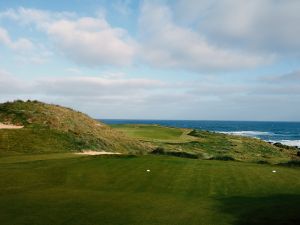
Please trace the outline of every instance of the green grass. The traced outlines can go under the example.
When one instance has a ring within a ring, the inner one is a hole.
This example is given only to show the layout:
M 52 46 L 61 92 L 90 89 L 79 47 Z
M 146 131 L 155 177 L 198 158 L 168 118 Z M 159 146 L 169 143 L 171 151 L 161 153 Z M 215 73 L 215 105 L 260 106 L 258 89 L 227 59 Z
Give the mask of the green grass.
M 36 101 L 14 101 L 0 104 L 0 123 L 19 125 L 23 125 L 24 128 L 16 130 L 0 129 L 0 155 L 28 154 L 63 152 L 79 151 L 89 149 L 95 150 L 128 153 L 134 153 L 138 154 L 146 152 L 150 147 L 117 131 L 102 123 L 91 118 L 83 113 L 67 108 L 56 105 L 48 104 Z
M 11 163 L 22 163 L 27 162 L 40 161 L 58 159 L 63 159 L 72 158 L 83 157 L 82 155 L 78 155 L 73 153 L 47 153 L 45 154 L 28 154 L 16 155 L 12 156 L 0 157 L 0 164 Z
M 268 165 L 262 165 L 250 163 L 198 160 L 161 156 L 123 157 L 83 157 L 69 158 L 70 155 L 58 154 L 54 157 L 28 156 L 26 160 L 17 161 L 17 156 L 0 160 L 0 213 L 1 225 L 60 225 L 64 224 L 73 225 L 95 225 L 99 224 L 110 225 L 147 225 L 154 224 L 187 225 L 212 224 L 299 224 L 300 218 L 300 172 L 299 168 L 291 168 Z M 271 173 L 274 169 L 278 173 Z M 147 173 L 148 168 L 151 172 Z
M 62 133 L 54 130 L 44 129 L 40 129 L 24 128 L 22 129 L 12 129 L 10 130 L 0 129 L 0 156 L 15 155 L 22 154 L 45 153 L 49 153 L 66 152 L 75 151 L 80 149 L 80 141 L 74 136 L 66 133 Z
M 155 146 L 163 149 L 167 152 L 185 152 L 189 154 L 193 154 L 202 159 L 208 159 L 212 158 L 219 159 L 232 158 L 238 161 L 255 162 L 280 163 L 288 161 L 292 159 L 299 160 L 300 157 L 297 157 L 297 151 L 293 149 L 280 148 L 273 145 L 257 139 L 239 136 L 229 135 L 198 130 L 174 128 L 170 127 L 165 127 L 157 125 L 112 125 L 113 128 L 123 132 L 127 135 L 145 142 L 150 143 Z
M 191 140 L 191 137 L 186 136 L 186 129 L 180 129 L 176 128 L 164 127 L 157 125 L 145 125 L 141 124 L 137 125 L 128 125 L 124 124 L 126 125 L 112 125 L 112 127 L 121 131 L 132 137 L 133 137 L 144 140 L 156 142 L 181 142 Z
M 300 168 L 296 166 L 299 161 L 293 149 L 280 148 L 256 139 L 214 133 L 210 132 L 166 127 L 155 125 L 114 125 L 113 129 L 88 117 L 83 114 L 70 109 L 38 102 L 17 102 L 0 104 L 0 122 L 20 124 L 26 127 L 16 130 L 0 130 L 0 225 L 95 225 L 99 224 L 110 225 L 149 225 L 162 224 L 166 225 L 233 224 L 300 224 Z M 158 155 L 132 156 L 127 155 L 109 156 L 80 156 L 72 153 L 86 148 L 90 149 L 142 154 L 154 150 L 162 149 L 166 156 Z M 217 160 L 204 160 L 173 157 L 169 155 L 186 156 L 196 156 L 203 159 L 219 159 Z M 248 163 L 257 161 L 271 163 L 282 162 L 284 166 L 266 164 Z M 236 161 L 219 161 L 228 159 Z M 152 172 L 145 172 L 148 168 Z

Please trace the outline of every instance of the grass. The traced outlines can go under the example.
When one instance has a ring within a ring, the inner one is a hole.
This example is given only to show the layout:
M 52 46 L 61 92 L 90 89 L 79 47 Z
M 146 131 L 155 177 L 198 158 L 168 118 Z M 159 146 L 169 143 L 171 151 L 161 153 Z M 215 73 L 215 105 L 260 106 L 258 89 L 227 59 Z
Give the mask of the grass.
M 138 154 L 146 152 L 150 147 L 117 131 L 102 123 L 91 118 L 83 113 L 67 108 L 56 105 L 48 104 L 36 101 L 14 101 L 0 104 L 0 122 L 8 124 L 23 125 L 24 128 L 17 130 L 0 129 L 0 155 L 28 154 L 62 152 L 79 151 L 89 149 L 96 150 Z
M 7 157 L 0 160 L 0 211 L 1 225 L 50 225 L 54 224 L 83 225 L 95 225 L 99 224 L 112 225 L 130 225 L 169 224 L 175 225 L 190 224 L 276 224 L 299 224 L 300 194 L 300 168 L 293 168 L 227 161 L 201 160 L 196 160 L 164 156 L 118 157 L 103 157 L 95 156 L 70 158 L 70 155 L 56 154 L 55 157 L 28 156 L 24 162 L 24 156 Z M 274 169 L 278 173 L 271 173 Z M 16 158 L 23 157 L 21 161 Z M 147 173 L 147 168 L 152 171 Z
M 12 129 L 10 130 L 0 129 L 0 156 L 16 155 L 20 154 L 45 153 L 66 152 L 75 151 L 80 149 L 80 141 L 74 136 L 69 134 L 47 129 L 40 129 L 25 128 L 21 129 Z
M 300 174 L 299 161 L 293 149 L 277 147 L 256 139 L 214 133 L 210 132 L 166 127 L 155 125 L 114 125 L 113 129 L 88 117 L 83 114 L 70 109 L 38 102 L 27 102 L 17 101 L 13 103 L 0 104 L 0 122 L 19 124 L 26 127 L 16 130 L 0 130 L 0 225 L 96 225 L 100 224 L 111 225 L 151 225 L 160 224 L 181 225 L 212 224 L 217 225 L 236 224 L 300 224 Z M 165 155 L 131 156 L 127 155 L 109 156 L 81 156 L 72 153 L 86 148 L 130 153 L 145 153 L 155 149 Z M 217 160 L 200 160 L 183 158 L 181 157 L 212 159 Z M 271 165 L 279 162 L 287 166 Z
M 198 130 L 176 128 L 159 126 L 160 125 L 112 125 L 113 128 L 123 132 L 127 135 L 133 138 L 137 138 L 138 140 L 150 143 L 158 148 L 163 149 L 165 153 L 170 152 L 184 152 L 188 154 L 193 154 L 198 157 L 204 159 L 234 159 L 238 161 L 254 162 L 279 163 L 286 162 L 293 159 L 299 160 L 300 157 L 297 157 L 297 150 L 291 149 L 281 148 L 257 139 L 211 132 Z
M 47 153 L 45 154 L 30 154 L 16 155 L 12 156 L 0 157 L 0 164 L 11 163 L 23 163 L 27 162 L 40 161 L 57 159 L 61 159 L 74 158 L 81 157 L 81 155 L 79 155 L 72 153 Z
M 145 125 L 141 124 L 133 125 L 129 125 L 123 124 L 125 125 L 112 125 L 112 127 L 121 131 L 132 137 L 134 137 L 143 140 L 155 142 L 182 142 L 191 140 L 192 138 L 186 135 L 187 131 L 186 129 L 180 129 L 176 128 L 164 127 L 157 125 Z

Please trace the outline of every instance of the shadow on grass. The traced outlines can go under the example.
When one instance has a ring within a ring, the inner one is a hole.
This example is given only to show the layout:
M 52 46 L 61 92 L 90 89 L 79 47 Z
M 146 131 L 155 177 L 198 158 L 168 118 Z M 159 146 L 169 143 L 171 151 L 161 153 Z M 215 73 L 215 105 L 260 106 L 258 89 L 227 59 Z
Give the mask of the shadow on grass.
M 236 197 L 223 199 L 219 199 L 222 204 L 221 207 L 221 211 L 233 215 L 235 219 L 232 224 L 237 225 L 269 225 L 267 224 L 276 225 L 293 225 L 300 224 L 300 195 L 272 195 L 274 196 L 260 197 Z

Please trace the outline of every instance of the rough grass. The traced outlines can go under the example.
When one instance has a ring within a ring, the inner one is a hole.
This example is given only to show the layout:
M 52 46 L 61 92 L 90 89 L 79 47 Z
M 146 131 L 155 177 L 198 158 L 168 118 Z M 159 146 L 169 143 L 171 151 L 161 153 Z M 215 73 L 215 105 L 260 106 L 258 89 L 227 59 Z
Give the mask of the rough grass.
M 231 158 L 238 161 L 255 162 L 277 163 L 286 162 L 292 159 L 297 159 L 297 152 L 292 149 L 287 149 L 281 148 L 260 140 L 252 138 L 217 133 L 205 131 L 187 129 L 173 128 L 156 125 L 113 125 L 112 127 L 119 130 L 132 137 L 143 141 L 152 143 L 155 146 L 161 148 L 166 152 L 184 152 L 196 155 L 200 158 L 207 159 L 218 159 Z
M 82 140 L 76 138 L 75 136 L 53 130 L 45 129 L 39 129 L 23 128 L 25 129 L 0 130 L 0 156 L 20 154 L 44 153 L 67 152 L 79 150 L 83 143 L 79 142 Z
M 121 157 L 87 157 L 67 158 L 61 153 L 61 159 L 42 160 L 39 155 L 22 162 L 16 162 L 17 155 L 14 159 L 9 158 L 4 162 L 0 162 L 0 211 L 1 225 L 60 225 L 64 224 L 73 225 L 96 225 L 100 224 L 111 225 L 139 225 L 162 224 L 169 225 L 230 224 L 299 224 L 300 218 L 300 172 L 299 168 L 290 168 L 249 163 L 215 161 L 211 160 L 198 160 L 161 156 L 146 156 L 133 158 Z M 271 173 L 274 169 L 278 173 Z M 147 173 L 147 168 L 152 171 Z
M 58 106 L 35 101 L 17 101 L 0 104 L 0 122 L 8 124 L 23 125 L 25 128 L 17 130 L 10 130 L 4 129 L 0 130 L 0 155 L 6 154 L 25 153 L 37 153 L 71 151 L 77 151 L 85 149 L 101 150 L 128 153 L 142 153 L 148 150 L 150 147 L 119 132 L 102 123 L 91 118 L 84 114 L 65 107 Z

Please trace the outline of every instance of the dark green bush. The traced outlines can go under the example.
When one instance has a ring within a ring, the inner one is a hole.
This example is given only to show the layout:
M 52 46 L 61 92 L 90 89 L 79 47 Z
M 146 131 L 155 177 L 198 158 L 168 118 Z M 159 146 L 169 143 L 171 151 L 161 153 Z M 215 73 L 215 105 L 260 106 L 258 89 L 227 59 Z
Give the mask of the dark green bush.
M 192 153 L 184 152 L 168 151 L 164 151 L 166 150 L 162 147 L 158 147 L 152 151 L 151 154 L 164 155 L 179 157 L 186 158 L 190 158 L 195 159 L 199 158 L 198 155 Z
M 265 160 L 260 160 L 256 162 L 259 164 L 269 164 L 269 162 Z
M 223 155 L 219 156 L 215 156 L 209 159 L 214 160 L 230 161 L 232 161 L 236 160 L 232 157 L 227 155 Z
M 299 167 L 300 165 L 300 160 L 291 160 L 285 163 L 281 163 L 277 165 L 285 166 L 294 167 Z
M 199 157 L 195 154 L 184 152 L 166 152 L 167 155 L 169 155 L 173 156 L 187 158 L 196 159 Z
M 151 153 L 152 154 L 161 154 L 159 155 L 164 154 L 165 154 L 165 151 L 163 147 L 158 147 L 154 149 Z
M 280 148 L 287 149 L 297 150 L 298 148 L 295 146 L 290 146 L 282 144 L 282 143 L 277 142 L 273 144 L 275 146 Z

